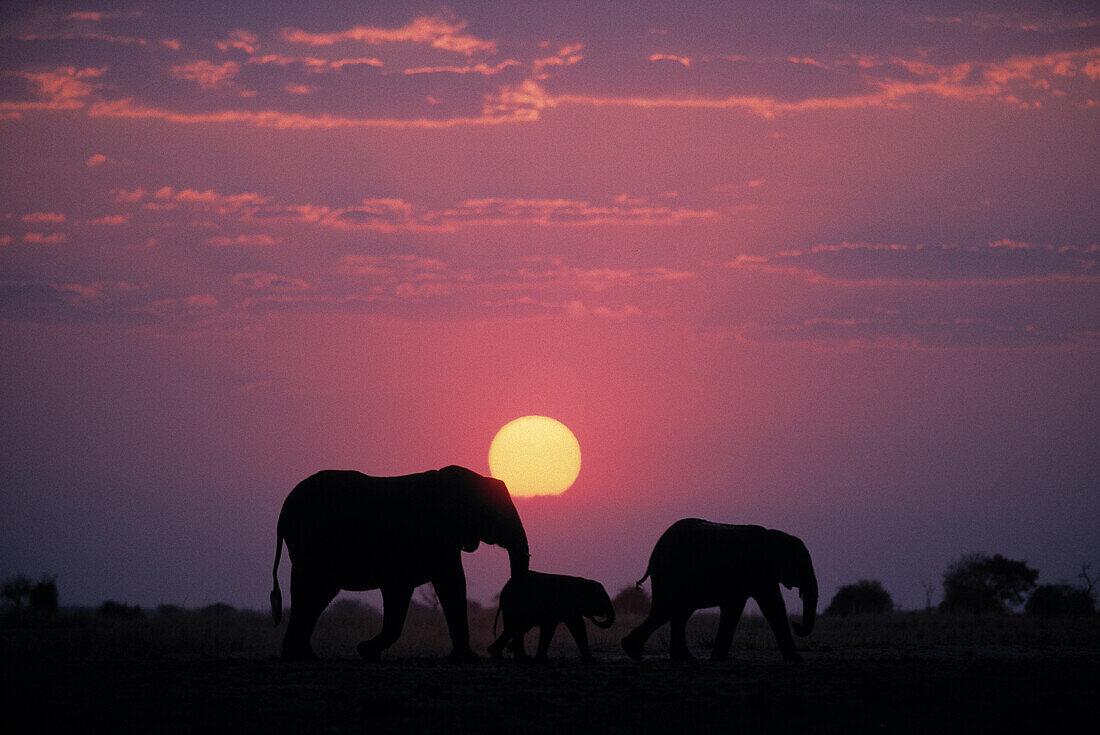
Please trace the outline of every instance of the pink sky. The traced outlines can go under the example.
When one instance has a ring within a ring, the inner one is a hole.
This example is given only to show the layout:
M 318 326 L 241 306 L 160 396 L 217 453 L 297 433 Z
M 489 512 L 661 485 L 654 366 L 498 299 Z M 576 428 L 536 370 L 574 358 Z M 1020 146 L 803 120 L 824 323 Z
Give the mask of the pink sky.
M 816 561 L 824 606 L 840 584 L 879 578 L 901 606 L 915 609 L 952 559 L 978 551 L 1028 560 L 1048 583 L 1074 579 L 1081 562 L 1100 564 L 1098 439 L 1100 15 L 1092 3 L 770 3 L 335 3 L 133 4 L 16 4 L 0 14 L 0 188 L 0 567 L 6 575 L 56 573 L 63 604 L 266 604 L 277 511 L 293 484 L 322 467 L 395 475 L 459 463 L 486 474 L 488 445 L 498 427 L 523 414 L 551 415 L 574 430 L 584 455 L 580 478 L 562 497 L 517 501 L 530 538 L 533 569 L 595 577 L 613 592 L 639 578 L 658 534 L 684 515 L 780 528 L 803 538 Z M 501 549 L 465 556 L 471 596 L 488 603 L 508 575 Z

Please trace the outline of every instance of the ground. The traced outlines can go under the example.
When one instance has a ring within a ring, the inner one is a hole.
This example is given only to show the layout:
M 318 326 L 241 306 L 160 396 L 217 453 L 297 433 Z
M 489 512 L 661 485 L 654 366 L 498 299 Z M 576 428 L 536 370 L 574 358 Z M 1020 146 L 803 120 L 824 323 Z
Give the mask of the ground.
M 1049 731 L 1096 721 L 1095 696 L 1100 670 L 1096 619 L 1069 624 L 1020 622 L 1021 631 L 1003 641 L 920 641 L 966 633 L 971 621 L 924 623 L 915 617 L 878 621 L 823 621 L 819 638 L 800 642 L 804 663 L 782 662 L 761 621 L 748 620 L 728 663 L 673 664 L 663 659 L 662 641 L 655 635 L 642 662 L 627 661 L 614 645 L 623 628 L 593 640 L 599 663 L 581 664 L 564 629 L 547 665 L 485 659 L 477 665 L 452 665 L 440 659 L 447 649 L 424 650 L 429 636 L 422 631 L 378 665 L 367 665 L 342 650 L 340 635 L 318 633 L 322 643 L 340 649 L 335 657 L 312 663 L 282 663 L 265 646 L 278 643 L 275 630 L 252 634 L 259 617 L 234 621 L 199 620 L 161 628 L 153 621 L 0 627 L 3 711 L 9 721 L 27 722 L 18 732 L 234 732 L 569 733 L 577 729 L 605 733 L 678 732 L 719 728 L 728 732 L 777 732 L 807 729 L 814 732 Z M 703 617 L 696 627 L 693 649 L 704 655 L 708 621 Z

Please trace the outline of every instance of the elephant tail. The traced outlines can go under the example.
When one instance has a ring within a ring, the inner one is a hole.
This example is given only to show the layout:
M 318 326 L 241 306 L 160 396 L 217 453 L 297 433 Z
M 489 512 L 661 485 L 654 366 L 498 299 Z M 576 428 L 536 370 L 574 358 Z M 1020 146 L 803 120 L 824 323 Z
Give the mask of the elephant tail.
M 641 590 L 643 584 L 647 578 L 649 578 L 651 573 L 648 567 L 643 577 L 636 582 L 635 586 L 636 590 Z
M 278 569 L 282 551 L 283 539 L 281 532 L 277 532 L 277 545 L 273 568 L 273 578 L 274 586 L 270 596 L 272 615 L 274 621 L 274 625 L 278 626 L 281 621 L 282 615 L 282 596 L 279 584 L 278 575 Z

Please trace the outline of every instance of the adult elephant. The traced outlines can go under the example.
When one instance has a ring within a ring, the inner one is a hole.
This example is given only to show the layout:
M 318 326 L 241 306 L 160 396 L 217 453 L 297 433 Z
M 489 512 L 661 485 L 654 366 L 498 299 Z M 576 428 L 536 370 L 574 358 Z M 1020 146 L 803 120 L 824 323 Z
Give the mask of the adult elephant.
M 690 660 L 694 658 L 687 647 L 685 627 L 688 619 L 696 609 L 717 606 L 721 608 L 719 625 L 710 660 L 724 660 L 728 658 L 734 632 L 747 599 L 753 597 L 769 623 L 784 658 L 788 660 L 800 660 L 788 625 L 786 609 L 779 587 L 798 588 L 803 601 L 802 623 L 794 623 L 794 632 L 801 636 L 808 636 L 813 630 L 818 594 L 818 585 L 808 550 L 800 539 L 782 532 L 753 525 L 731 525 L 690 518 L 679 520 L 666 530 L 654 547 L 646 573 L 636 584 L 640 587 L 647 577 L 652 577 L 652 602 L 648 617 L 622 640 L 622 646 L 631 659 L 640 660 L 645 643 L 657 628 L 671 620 L 669 655 L 671 660 Z
M 366 661 L 379 661 L 382 652 L 399 638 L 415 587 L 431 581 L 444 613 L 453 646 L 449 659 L 462 662 L 479 660 L 469 645 L 466 587 L 461 551 L 473 552 L 482 541 L 507 549 L 513 576 L 529 568 L 529 545 L 521 520 L 504 483 L 455 465 L 442 469 L 396 477 L 371 477 L 358 472 L 326 470 L 310 476 L 295 487 L 284 501 L 277 525 L 277 547 L 273 569 L 272 614 L 277 626 L 282 618 L 282 598 L 277 574 L 284 539 L 291 562 L 291 614 L 282 645 L 282 659 L 316 659 L 310 641 L 317 619 L 339 590 L 381 590 L 383 601 L 383 625 L 378 635 L 357 645 L 358 652 Z

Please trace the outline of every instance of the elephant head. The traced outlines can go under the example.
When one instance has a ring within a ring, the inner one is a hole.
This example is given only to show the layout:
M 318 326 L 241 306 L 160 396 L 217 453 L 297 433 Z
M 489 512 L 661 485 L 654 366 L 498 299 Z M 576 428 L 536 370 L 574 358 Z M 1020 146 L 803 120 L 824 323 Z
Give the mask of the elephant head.
M 799 538 L 775 530 L 776 538 L 774 559 L 778 581 L 788 589 L 798 588 L 800 597 L 803 601 L 802 623 L 792 622 L 792 630 L 799 636 L 808 636 L 812 631 L 814 626 L 818 596 L 818 585 L 810 555 L 805 545 Z
M 608 628 L 614 624 L 616 618 L 614 608 L 609 596 L 602 584 L 598 582 L 589 580 L 582 593 L 583 615 L 589 618 L 594 625 L 600 628 Z
M 512 576 L 528 570 L 530 557 L 527 536 L 506 485 L 498 479 L 483 476 L 463 467 L 451 466 L 439 471 L 452 481 L 443 483 L 449 497 L 444 504 L 445 512 L 452 513 L 458 530 L 460 545 L 464 551 L 471 552 L 477 549 L 481 542 L 499 546 L 508 551 Z

